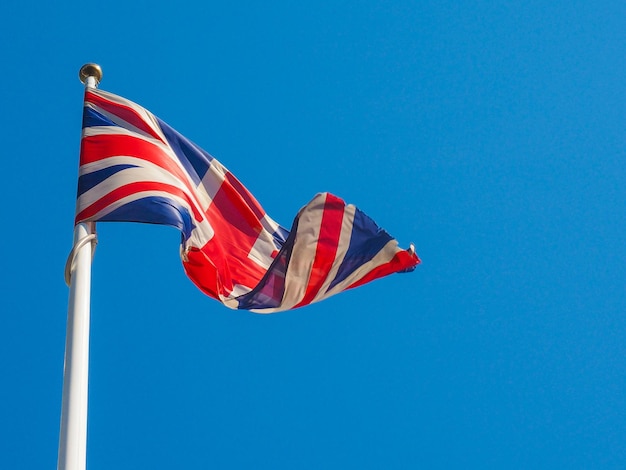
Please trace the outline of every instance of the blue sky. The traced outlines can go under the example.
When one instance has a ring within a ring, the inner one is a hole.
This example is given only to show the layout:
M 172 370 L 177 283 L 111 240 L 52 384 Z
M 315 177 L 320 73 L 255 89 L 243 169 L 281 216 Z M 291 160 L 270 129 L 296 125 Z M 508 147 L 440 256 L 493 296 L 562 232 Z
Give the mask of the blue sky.
M 167 227 L 101 223 L 93 271 L 88 460 L 89 469 L 183 468 L 187 469 L 448 468 L 621 468 L 626 460 L 626 249 L 625 240 L 626 4 L 616 1 L 563 1 L 229 2 L 9 2 L 0 5 L 3 66 L 0 89 L 4 166 L 0 191 L 11 216 L 4 219 L 0 248 L 5 268 L 0 297 L 0 443 L 0 468 L 53 469 L 57 456 L 67 301 L 62 269 L 71 246 L 83 89 L 76 76 L 82 63 L 94 61 L 105 70 L 101 88 L 140 103 L 219 159 L 252 191 L 273 218 L 288 227 L 297 210 L 319 191 L 329 191 L 360 207 L 406 246 L 412 241 L 423 262 L 412 274 L 394 275 L 300 310 L 267 316 L 229 310 L 202 294 L 185 277 L 178 256 L 178 231 Z

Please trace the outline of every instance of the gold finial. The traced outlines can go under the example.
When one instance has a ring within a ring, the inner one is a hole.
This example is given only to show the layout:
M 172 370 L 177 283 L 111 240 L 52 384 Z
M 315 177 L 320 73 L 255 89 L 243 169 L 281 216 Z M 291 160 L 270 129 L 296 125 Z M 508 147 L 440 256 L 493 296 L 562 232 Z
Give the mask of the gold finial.
M 97 64 L 93 63 L 87 63 L 80 68 L 79 75 L 79 79 L 84 85 L 89 77 L 94 77 L 97 85 L 101 80 L 103 75 L 101 67 Z

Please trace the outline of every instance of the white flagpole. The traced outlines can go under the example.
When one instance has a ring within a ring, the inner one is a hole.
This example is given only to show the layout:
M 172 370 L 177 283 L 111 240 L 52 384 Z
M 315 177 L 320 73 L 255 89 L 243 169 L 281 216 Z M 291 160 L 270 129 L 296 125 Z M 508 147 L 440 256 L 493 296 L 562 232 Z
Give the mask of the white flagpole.
M 88 382 L 91 272 L 92 248 L 95 238 L 95 223 L 79 223 L 74 230 L 74 245 L 66 267 L 66 281 L 69 276 L 69 293 L 65 356 L 61 419 L 57 470 L 85 470 L 86 466 Z M 101 79 L 103 73 L 97 64 L 86 64 L 80 69 L 79 76 L 86 88 L 95 88 Z

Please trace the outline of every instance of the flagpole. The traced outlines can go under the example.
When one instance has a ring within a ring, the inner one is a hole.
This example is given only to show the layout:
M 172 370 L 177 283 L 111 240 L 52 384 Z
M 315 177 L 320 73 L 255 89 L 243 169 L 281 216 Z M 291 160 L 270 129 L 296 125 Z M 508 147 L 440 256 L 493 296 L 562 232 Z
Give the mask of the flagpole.
M 86 464 L 88 382 L 91 272 L 92 250 L 95 240 L 95 223 L 79 223 L 74 228 L 74 243 L 66 268 L 66 281 L 69 281 L 69 294 L 62 404 L 57 470 L 85 470 Z M 79 76 L 86 88 L 96 88 L 102 76 L 101 68 L 95 64 L 87 64 L 80 68 Z

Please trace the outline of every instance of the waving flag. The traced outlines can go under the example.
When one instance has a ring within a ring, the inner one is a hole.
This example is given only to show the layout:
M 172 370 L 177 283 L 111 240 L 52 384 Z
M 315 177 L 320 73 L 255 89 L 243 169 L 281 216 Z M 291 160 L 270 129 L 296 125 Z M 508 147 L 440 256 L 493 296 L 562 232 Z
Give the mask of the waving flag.
M 413 249 L 401 250 L 394 239 L 357 208 L 328 193 L 319 194 L 299 211 L 289 231 L 271 219 L 247 189 L 219 162 L 145 109 L 130 101 L 99 89 L 87 88 L 85 95 L 76 216 L 75 222 L 98 221 L 128 221 L 169 225 L 182 231 L 181 256 L 185 272 L 202 291 L 231 308 L 247 309 L 261 313 L 270 313 L 304 306 L 394 272 L 413 270 L 419 261 Z

